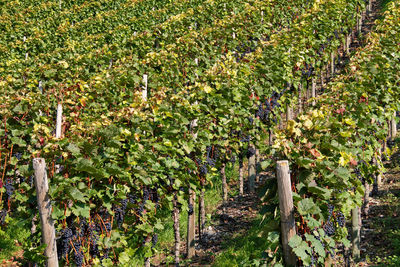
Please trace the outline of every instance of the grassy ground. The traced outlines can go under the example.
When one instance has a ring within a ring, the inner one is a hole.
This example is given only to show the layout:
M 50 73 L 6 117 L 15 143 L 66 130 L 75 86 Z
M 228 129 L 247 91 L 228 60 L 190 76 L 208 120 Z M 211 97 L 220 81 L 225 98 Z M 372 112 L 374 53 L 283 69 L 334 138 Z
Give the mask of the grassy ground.
M 172 218 L 170 212 L 164 211 L 162 217 L 166 219 L 163 221 L 164 229 L 159 233 L 159 242 L 156 247 L 158 251 L 154 258 L 154 263 L 158 264 L 161 262 L 168 264 L 173 262 L 172 250 L 174 243 L 174 235 Z M 211 178 L 212 184 L 208 186 L 205 192 L 205 201 L 207 220 L 206 226 L 212 223 L 211 218 L 212 213 L 215 211 L 222 202 L 222 184 L 220 174 L 216 174 Z M 180 232 L 182 241 L 186 240 L 187 232 L 187 205 L 184 203 L 181 210 L 180 217 Z M 237 165 L 233 168 L 229 163 L 226 169 L 227 183 L 236 184 L 238 177 L 238 170 Z M 233 190 L 229 192 L 231 196 L 237 195 L 237 190 Z M 198 210 L 195 210 L 196 216 L 196 224 L 198 219 L 197 214 Z M 181 243 L 183 246 L 184 242 Z

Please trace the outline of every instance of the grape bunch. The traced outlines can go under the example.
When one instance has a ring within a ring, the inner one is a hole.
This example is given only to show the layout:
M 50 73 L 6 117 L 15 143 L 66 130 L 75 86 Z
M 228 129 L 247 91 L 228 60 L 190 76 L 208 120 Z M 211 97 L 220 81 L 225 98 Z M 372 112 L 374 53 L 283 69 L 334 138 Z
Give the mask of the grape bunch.
M 71 248 L 70 241 L 71 240 L 73 236 L 73 232 L 72 229 L 67 227 L 68 228 L 66 228 L 62 230 L 61 245 L 61 255 L 62 257 L 66 257 L 70 251 Z
M 0 225 L 4 225 L 6 216 L 7 216 L 7 210 L 3 209 L 1 210 L 0 211 Z
M 325 232 L 328 236 L 331 236 L 335 234 L 335 228 L 332 222 L 330 221 L 328 221 L 323 227 L 323 228 Z
M 156 245 L 158 241 L 158 234 L 154 234 L 152 237 L 152 247 L 153 249 Z
M 74 259 L 76 266 L 81 267 L 83 264 L 84 260 L 84 256 L 81 249 L 81 245 L 82 245 L 80 240 L 78 239 L 74 239 L 73 246 L 74 255 Z
M 15 189 L 11 180 L 12 179 L 7 179 L 4 188 L 5 186 L 7 198 L 9 199 L 11 198 L 13 194 Z
M 336 230 L 334 225 L 332 221 L 331 220 L 332 217 L 334 217 L 333 211 L 334 213 L 334 206 L 330 204 L 328 204 L 328 213 L 329 213 L 328 217 L 327 222 L 323 227 L 324 230 L 327 235 L 330 236 L 335 234 L 335 230 Z
M 345 217 L 343 213 L 342 212 L 338 212 L 336 215 L 336 220 L 338 224 L 340 227 L 344 227 L 345 223 Z

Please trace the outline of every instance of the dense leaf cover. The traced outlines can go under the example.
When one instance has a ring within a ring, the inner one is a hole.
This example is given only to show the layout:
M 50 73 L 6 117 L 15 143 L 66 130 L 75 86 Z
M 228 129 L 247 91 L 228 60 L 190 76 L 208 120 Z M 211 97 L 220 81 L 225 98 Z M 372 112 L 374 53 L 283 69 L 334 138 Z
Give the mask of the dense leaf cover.
M 9 1 L 1 6 L 0 27 L 2 35 L 0 42 L 0 153 L 2 188 L 1 206 L 13 217 L 24 218 L 30 223 L 37 212 L 31 165 L 32 157 L 40 156 L 46 158 L 50 180 L 50 192 L 59 240 L 59 253 L 64 262 L 87 263 L 101 263 L 106 266 L 116 263 L 129 266 L 142 264 L 143 258 L 152 256 L 157 238 L 153 233 L 162 227 L 159 208 L 171 210 L 171 201 L 176 193 L 181 204 L 186 200 L 189 186 L 196 190 L 205 184 L 210 175 L 223 163 L 247 147 L 250 141 L 262 149 L 269 129 L 276 124 L 281 109 L 295 99 L 295 89 L 315 76 L 329 60 L 331 51 L 336 51 L 345 36 L 355 25 L 357 10 L 365 4 L 357 0 L 319 1 L 236 0 L 126 1 Z M 54 138 L 56 103 L 62 103 L 64 108 L 63 135 L 61 139 Z M 26 260 L 37 261 L 40 253 L 39 236 L 35 236 L 26 246 Z M 143 100 L 143 74 L 148 75 L 147 101 Z M 343 208 L 344 213 L 358 199 L 349 198 L 351 203 Z M 343 178 L 351 171 L 343 167 Z M 334 179 L 321 172 L 323 179 Z M 337 185 L 332 182 L 330 191 Z M 62 167 L 56 172 L 56 164 Z

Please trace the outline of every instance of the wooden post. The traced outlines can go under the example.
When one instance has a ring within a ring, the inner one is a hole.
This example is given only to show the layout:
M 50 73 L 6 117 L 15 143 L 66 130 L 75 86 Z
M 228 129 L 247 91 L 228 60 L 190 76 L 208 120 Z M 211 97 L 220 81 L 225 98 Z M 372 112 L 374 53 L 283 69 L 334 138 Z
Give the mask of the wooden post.
M 283 249 L 285 266 L 296 266 L 296 257 L 289 245 L 289 241 L 296 233 L 295 225 L 294 214 L 293 198 L 291 188 L 291 182 L 289 170 L 289 164 L 287 160 L 277 161 L 277 179 L 278 185 L 279 203 L 281 218 L 282 243 Z
M 358 12 L 356 13 L 359 13 L 360 11 L 359 17 L 357 19 L 357 31 L 360 36 L 362 29 L 362 10 L 361 12 L 359 8 L 358 7 Z
M 255 157 L 255 154 L 248 158 L 248 175 L 249 189 L 249 193 L 254 193 L 255 189 L 256 168 L 256 166 Z M 255 150 L 254 149 L 254 145 L 250 145 L 249 143 L 249 149 Z
M 174 235 L 175 240 L 174 247 L 175 265 L 178 266 L 179 266 L 180 262 L 180 232 L 179 215 L 180 213 L 178 205 L 177 192 L 175 192 L 173 200 L 173 211 L 172 215 L 173 219 Z
M 221 167 L 222 186 L 223 194 L 223 201 L 226 202 L 228 197 L 228 193 L 226 177 L 226 172 L 225 167 L 226 169 L 226 165 L 224 162 Z
M 331 52 L 331 75 L 333 76 L 335 72 L 335 53 L 333 52 Z
M 56 128 L 56 138 L 61 138 L 62 130 L 62 120 L 63 108 L 61 103 L 58 103 L 57 107 L 57 111 Z
M 46 246 L 44 253 L 47 258 L 47 267 L 58 267 L 58 261 L 57 252 L 55 231 L 54 224 L 51 214 L 52 208 L 50 199 L 48 193 L 49 188 L 48 183 L 47 176 L 45 159 L 41 158 L 34 158 L 33 161 L 33 165 L 37 198 L 38 205 L 42 231 L 42 241 Z
M 195 65 L 198 66 L 199 65 L 199 61 L 198 58 L 195 58 Z M 200 78 L 199 77 L 197 73 L 195 73 L 196 79 Z
M 264 11 L 261 11 L 261 24 L 263 24 L 264 20 Z
M 300 82 L 298 90 L 298 113 L 301 113 L 303 109 L 302 104 L 302 83 Z
M 242 196 L 244 195 L 244 183 L 243 178 L 244 174 L 243 165 L 243 157 L 242 152 L 239 156 L 239 195 Z
M 260 180 L 259 179 L 259 172 L 260 160 L 260 156 L 259 149 L 256 149 L 255 160 L 255 180 L 258 184 Z
M 348 34 L 346 38 L 346 51 L 347 55 L 350 55 L 351 37 L 351 34 Z
M 142 97 L 143 101 L 147 101 L 148 93 L 148 76 L 149 75 L 145 74 L 143 76 L 143 82 L 142 93 Z
M 292 116 L 293 112 L 292 107 L 291 109 L 290 104 L 287 104 L 286 109 L 286 121 L 289 122 L 287 121 L 292 120 Z
M 320 75 L 321 85 L 322 89 L 325 85 L 324 80 L 324 73 L 323 68 L 322 66 Z
M 202 182 L 202 188 L 200 193 L 199 202 L 199 210 L 198 221 L 199 221 L 198 225 L 199 231 L 199 236 L 201 240 L 204 232 L 206 219 L 205 208 L 205 200 L 204 202 L 205 193 L 204 186 Z
M 273 133 L 272 129 L 269 129 L 269 146 L 272 146 L 273 144 Z
M 358 207 L 352 209 L 352 254 L 354 259 L 359 259 L 360 257 L 360 229 L 359 216 L 360 216 Z
M 316 80 L 314 76 L 312 79 L 312 87 L 311 92 L 312 102 L 312 106 L 315 106 L 316 104 L 316 99 L 315 101 L 316 93 Z
M 188 203 L 189 207 L 188 216 L 187 239 L 187 258 L 192 258 L 195 254 L 195 195 L 194 191 L 190 188 L 189 189 L 189 196 Z
M 392 119 L 391 120 L 390 126 L 391 130 L 391 140 L 394 140 L 397 134 L 397 130 L 396 117 L 396 111 L 395 111 Z
M 61 138 L 62 134 L 62 120 L 63 108 L 61 103 L 58 103 L 57 108 L 56 128 L 56 137 L 57 139 Z M 56 173 L 60 173 L 60 166 L 61 165 L 57 164 L 55 166 L 55 171 Z
M 383 173 L 379 172 L 377 178 L 377 182 L 378 189 L 379 191 L 379 187 L 380 189 L 382 185 L 382 174 Z M 376 162 L 377 166 L 380 167 L 380 163 L 378 162 L 381 162 L 381 155 L 379 152 L 378 160 Z
M 329 71 L 330 67 L 329 69 L 329 64 L 327 63 L 326 67 L 325 65 L 326 70 L 326 74 L 327 84 L 329 81 L 330 75 Z
M 368 12 L 369 10 L 368 15 L 371 16 L 372 14 L 372 0 L 369 0 L 368 3 Z
M 367 216 L 368 216 L 369 212 L 369 201 L 370 187 L 369 183 L 366 181 L 365 182 L 364 202 L 364 215 Z

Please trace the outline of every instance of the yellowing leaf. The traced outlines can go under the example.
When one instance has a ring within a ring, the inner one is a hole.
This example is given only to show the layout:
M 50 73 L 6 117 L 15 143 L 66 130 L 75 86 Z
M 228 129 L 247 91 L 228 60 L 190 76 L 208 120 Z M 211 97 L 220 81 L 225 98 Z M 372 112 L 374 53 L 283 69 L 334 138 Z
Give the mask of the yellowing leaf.
M 203 87 L 203 90 L 207 93 L 211 93 L 212 89 L 210 86 L 207 85 Z
M 312 121 L 310 119 L 306 119 L 308 120 L 305 120 L 303 124 L 307 129 L 311 129 L 313 125 Z

